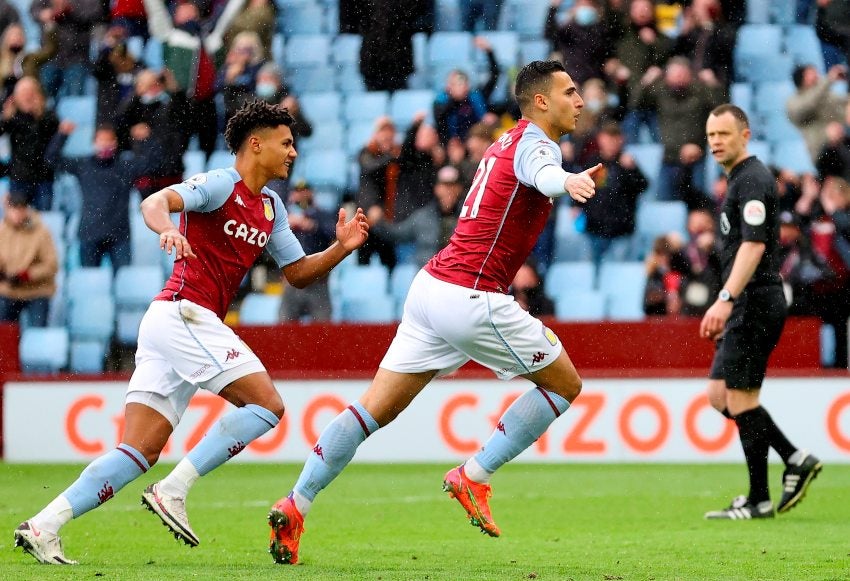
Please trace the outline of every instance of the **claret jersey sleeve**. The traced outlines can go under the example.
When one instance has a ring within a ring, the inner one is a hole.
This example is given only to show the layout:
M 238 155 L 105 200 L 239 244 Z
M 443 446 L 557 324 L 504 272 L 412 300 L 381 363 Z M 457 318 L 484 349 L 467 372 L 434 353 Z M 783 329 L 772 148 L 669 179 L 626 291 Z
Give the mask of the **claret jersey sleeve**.
M 535 188 L 535 178 L 538 172 L 543 168 L 550 165 L 561 167 L 562 163 L 562 154 L 558 145 L 546 136 L 540 128 L 530 122 L 517 145 L 514 160 L 514 173 L 521 184 Z
M 264 192 L 271 197 L 274 202 L 274 206 L 276 219 L 266 249 L 281 268 L 303 258 L 306 254 L 289 226 L 285 206 L 279 196 L 271 190 L 264 188 Z

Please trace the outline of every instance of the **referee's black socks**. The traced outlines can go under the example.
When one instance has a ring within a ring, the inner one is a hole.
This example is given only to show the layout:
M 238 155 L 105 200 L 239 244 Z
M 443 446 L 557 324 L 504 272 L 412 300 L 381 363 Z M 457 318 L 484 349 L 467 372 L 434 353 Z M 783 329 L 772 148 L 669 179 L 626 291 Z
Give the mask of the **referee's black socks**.
M 768 470 L 767 459 L 770 446 L 769 439 L 769 433 L 772 420 L 763 408 L 759 407 L 733 416 L 737 426 L 750 477 L 750 490 L 748 496 L 749 500 L 753 505 L 770 499 L 768 484 Z

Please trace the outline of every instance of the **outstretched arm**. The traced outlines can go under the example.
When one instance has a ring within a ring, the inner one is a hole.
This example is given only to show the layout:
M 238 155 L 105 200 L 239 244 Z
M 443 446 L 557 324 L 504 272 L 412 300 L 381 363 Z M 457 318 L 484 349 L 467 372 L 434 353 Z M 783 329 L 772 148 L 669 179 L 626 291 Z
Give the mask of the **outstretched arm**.
M 288 282 L 296 288 L 303 288 L 324 277 L 338 264 L 353 251 L 363 245 L 368 237 L 368 223 L 362 209 L 358 208 L 353 218 L 346 223 L 345 218 L 345 211 L 340 208 L 336 228 L 337 240 L 325 250 L 304 257 L 283 267 L 282 271 Z
M 171 220 L 170 213 L 175 212 L 181 212 L 184 208 L 184 200 L 174 189 L 166 188 L 153 194 L 141 202 L 141 208 L 142 214 L 146 224 L 151 230 L 160 235 L 160 247 L 170 255 L 173 249 L 176 254 L 175 260 L 185 258 L 197 258 L 187 240 Z

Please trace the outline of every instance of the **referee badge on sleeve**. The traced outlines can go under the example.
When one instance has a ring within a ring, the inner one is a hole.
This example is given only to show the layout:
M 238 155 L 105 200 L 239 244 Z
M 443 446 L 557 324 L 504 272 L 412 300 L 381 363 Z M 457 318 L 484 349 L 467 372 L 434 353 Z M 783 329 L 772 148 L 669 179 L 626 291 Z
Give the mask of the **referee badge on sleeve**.
M 271 199 L 265 198 L 263 199 L 264 209 L 264 215 L 267 220 L 273 221 L 275 217 L 273 204 Z
M 743 214 L 744 221 L 749 225 L 756 226 L 762 225 L 765 221 L 766 217 L 766 209 L 764 203 L 758 200 L 751 200 L 744 205 Z

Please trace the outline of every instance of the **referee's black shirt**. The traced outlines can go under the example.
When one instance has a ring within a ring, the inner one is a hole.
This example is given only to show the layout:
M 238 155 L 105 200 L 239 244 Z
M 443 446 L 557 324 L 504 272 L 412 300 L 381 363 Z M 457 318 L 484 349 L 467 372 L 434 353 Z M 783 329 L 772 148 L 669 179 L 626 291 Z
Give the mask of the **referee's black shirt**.
M 779 273 L 779 226 L 778 195 L 774 177 L 765 165 L 754 156 L 750 156 L 739 163 L 733 168 L 728 177 L 727 192 L 721 209 L 720 220 L 720 253 L 724 282 L 729 277 L 736 254 L 742 242 L 747 241 L 765 243 L 765 251 L 748 286 L 759 286 L 782 283 Z

